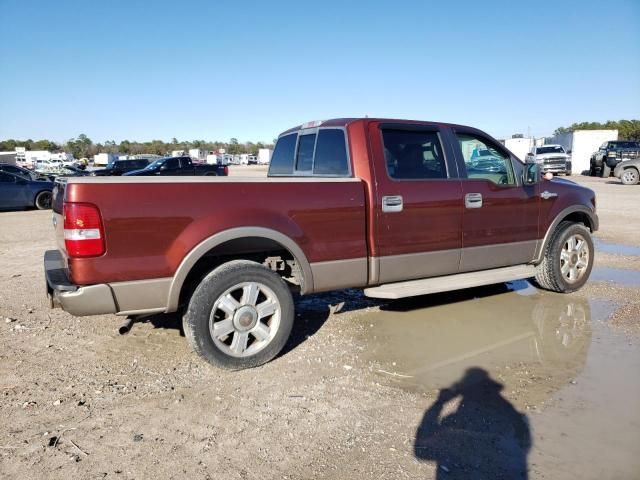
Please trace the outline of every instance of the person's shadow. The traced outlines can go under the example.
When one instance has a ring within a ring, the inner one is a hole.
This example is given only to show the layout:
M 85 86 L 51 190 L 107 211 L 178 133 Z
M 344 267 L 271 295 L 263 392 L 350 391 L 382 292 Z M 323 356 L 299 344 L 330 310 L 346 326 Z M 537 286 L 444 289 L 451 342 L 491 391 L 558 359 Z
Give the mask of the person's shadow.
M 531 446 L 531 436 L 527 417 L 519 412 L 500 393 L 504 386 L 490 378 L 486 370 L 479 368 L 469 368 L 462 379 L 450 387 L 441 390 L 437 399 L 427 410 L 417 431 L 413 452 L 418 459 L 437 462 L 436 479 L 527 479 L 527 456 Z M 459 398 L 457 410 L 442 415 L 446 404 Z

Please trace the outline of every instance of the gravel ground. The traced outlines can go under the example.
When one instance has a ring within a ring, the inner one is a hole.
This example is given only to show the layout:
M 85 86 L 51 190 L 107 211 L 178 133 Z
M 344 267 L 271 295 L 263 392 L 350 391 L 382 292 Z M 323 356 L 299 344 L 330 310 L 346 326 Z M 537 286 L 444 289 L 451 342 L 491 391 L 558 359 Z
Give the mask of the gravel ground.
M 603 253 L 597 253 L 594 280 L 574 295 L 555 295 L 539 291 L 524 282 L 398 302 L 371 301 L 355 289 L 298 299 L 295 332 L 282 355 L 265 366 L 242 372 L 219 371 L 190 353 L 177 315 L 158 315 L 136 325 L 127 337 L 116 334 L 122 318 L 111 316 L 75 318 L 59 310 L 49 310 L 44 294 L 41 255 L 54 245 L 49 211 L 0 212 L 0 467 L 0 478 L 223 478 L 227 479 L 476 478 L 528 478 L 601 478 L 636 478 L 640 468 L 640 382 L 636 373 L 640 367 L 640 256 L 616 245 L 640 246 L 640 187 L 627 187 L 602 179 L 574 177 L 597 191 L 601 229 L 597 234 Z M 234 167 L 231 174 L 264 174 L 260 169 Z

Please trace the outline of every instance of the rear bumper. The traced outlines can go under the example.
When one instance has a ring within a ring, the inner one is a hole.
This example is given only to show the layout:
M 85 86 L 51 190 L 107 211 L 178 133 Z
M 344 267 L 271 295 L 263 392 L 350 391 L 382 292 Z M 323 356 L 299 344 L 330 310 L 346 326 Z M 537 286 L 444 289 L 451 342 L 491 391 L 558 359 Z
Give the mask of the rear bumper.
M 110 287 L 106 284 L 102 284 L 87 286 L 78 286 L 71 283 L 62 256 L 58 250 L 50 250 L 45 252 L 44 265 L 47 295 L 50 301 L 50 306 L 54 308 L 59 307 L 75 316 L 81 316 L 117 313 L 117 307 Z
M 82 286 L 75 285 L 70 280 L 62 256 L 58 250 L 45 251 L 44 264 L 47 294 L 52 308 L 58 307 L 76 316 L 82 316 L 108 314 L 127 315 L 144 315 L 174 311 L 168 308 L 168 299 L 172 281 L 171 277 L 165 278 L 149 279 Z

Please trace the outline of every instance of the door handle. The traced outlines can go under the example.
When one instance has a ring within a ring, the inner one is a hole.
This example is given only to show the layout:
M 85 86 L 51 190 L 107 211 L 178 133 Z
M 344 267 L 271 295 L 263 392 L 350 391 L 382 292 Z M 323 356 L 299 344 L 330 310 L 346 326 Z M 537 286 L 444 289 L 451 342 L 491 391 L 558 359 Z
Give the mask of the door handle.
M 481 208 L 483 203 L 482 194 L 480 193 L 467 193 L 465 196 L 465 207 L 470 209 L 475 208 Z
M 382 196 L 382 212 L 401 212 L 403 209 L 403 200 L 402 196 L 396 195 L 398 196 Z
M 540 194 L 541 198 L 545 199 L 545 200 L 553 197 L 557 197 L 558 195 L 557 193 L 553 193 L 545 190 L 545 191 Z

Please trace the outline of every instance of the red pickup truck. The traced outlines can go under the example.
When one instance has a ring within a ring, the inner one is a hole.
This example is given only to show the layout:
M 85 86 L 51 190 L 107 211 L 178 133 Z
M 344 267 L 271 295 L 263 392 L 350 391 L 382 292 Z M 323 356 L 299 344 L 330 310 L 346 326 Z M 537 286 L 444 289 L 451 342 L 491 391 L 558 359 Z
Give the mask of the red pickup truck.
M 591 235 L 598 227 L 594 192 L 565 179 L 544 180 L 536 163 L 524 164 L 489 135 L 471 127 L 431 122 L 363 118 L 310 122 L 280 134 L 266 178 L 218 177 L 72 177 L 59 180 L 54 190 L 53 209 L 59 249 L 46 252 L 44 259 L 48 294 L 53 304 L 75 315 L 113 314 L 131 316 L 182 311 L 185 334 L 195 351 L 214 365 L 235 369 L 256 366 L 271 360 L 284 347 L 295 320 L 292 292 L 306 294 L 350 287 L 363 288 L 367 296 L 392 299 L 533 277 L 542 288 L 560 292 L 573 292 L 587 281 L 595 258 Z

